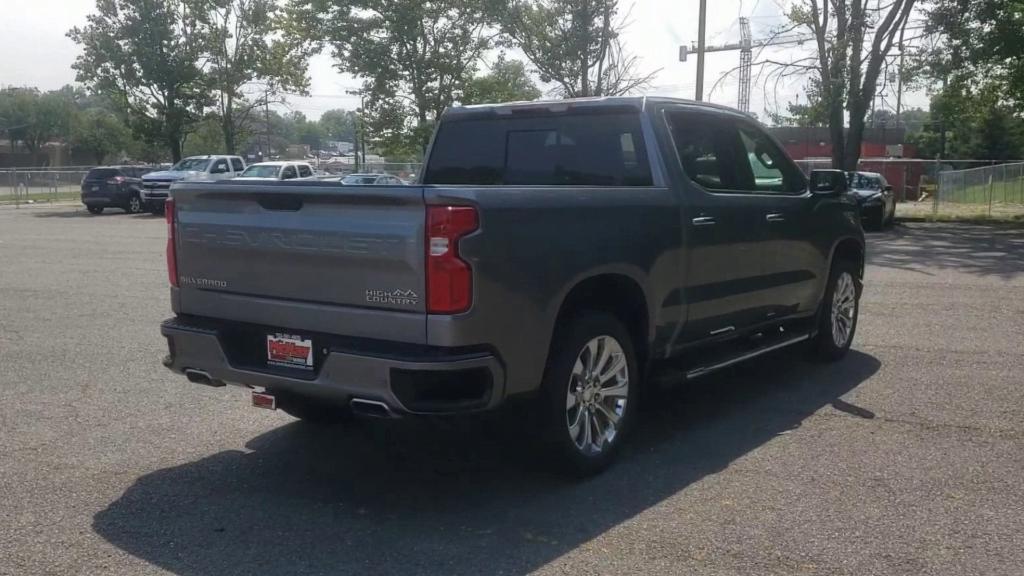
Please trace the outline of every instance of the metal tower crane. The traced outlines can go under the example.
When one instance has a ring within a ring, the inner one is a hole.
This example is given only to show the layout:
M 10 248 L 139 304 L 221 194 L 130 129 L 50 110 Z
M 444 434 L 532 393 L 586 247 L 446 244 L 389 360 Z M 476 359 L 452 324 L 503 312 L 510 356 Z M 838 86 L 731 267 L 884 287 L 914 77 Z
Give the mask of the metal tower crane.
M 739 43 L 732 43 L 715 46 L 707 46 L 702 50 L 706 53 L 740 50 L 738 108 L 743 112 L 748 113 L 750 108 L 750 99 L 752 60 L 752 49 L 756 47 L 784 45 L 791 44 L 801 44 L 814 38 L 808 35 L 773 36 L 768 38 L 753 40 L 751 32 L 749 18 L 739 17 L 740 39 Z M 699 51 L 699 46 L 692 46 L 688 49 L 685 45 L 680 47 L 679 59 L 685 62 L 689 51 Z M 699 77 L 698 81 L 701 85 L 703 79 Z
M 739 18 L 740 36 L 740 58 L 739 83 L 738 108 L 745 113 L 749 112 L 750 106 L 751 73 L 752 65 L 752 38 L 750 28 L 749 19 L 744 17 Z

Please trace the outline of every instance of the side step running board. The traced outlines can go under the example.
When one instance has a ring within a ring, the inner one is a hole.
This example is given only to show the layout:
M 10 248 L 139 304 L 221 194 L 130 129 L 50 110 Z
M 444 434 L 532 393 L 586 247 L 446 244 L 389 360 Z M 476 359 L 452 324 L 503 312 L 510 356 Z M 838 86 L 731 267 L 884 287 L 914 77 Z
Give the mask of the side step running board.
M 753 358 L 772 351 L 777 350 L 807 340 L 812 336 L 809 334 L 802 334 L 788 339 L 770 344 L 764 346 L 724 360 L 705 366 L 701 366 L 688 370 L 685 375 L 686 379 L 692 379 L 703 376 L 721 369 Z

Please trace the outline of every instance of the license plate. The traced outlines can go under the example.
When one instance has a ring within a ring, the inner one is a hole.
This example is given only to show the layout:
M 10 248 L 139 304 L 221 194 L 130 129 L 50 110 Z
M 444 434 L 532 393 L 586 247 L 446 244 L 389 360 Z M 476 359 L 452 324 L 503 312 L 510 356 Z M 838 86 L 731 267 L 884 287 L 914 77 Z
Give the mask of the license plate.
M 95 192 L 100 190 L 98 185 L 95 185 L 91 187 L 91 191 Z
M 312 370 L 314 366 L 313 344 L 311 339 L 295 335 L 278 333 L 266 335 L 267 358 L 267 364 L 274 366 Z

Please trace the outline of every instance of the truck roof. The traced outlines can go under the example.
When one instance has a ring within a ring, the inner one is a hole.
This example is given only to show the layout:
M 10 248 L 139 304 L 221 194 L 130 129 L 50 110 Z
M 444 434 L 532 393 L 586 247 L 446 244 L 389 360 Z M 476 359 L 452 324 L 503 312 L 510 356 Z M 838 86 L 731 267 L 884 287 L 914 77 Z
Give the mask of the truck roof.
M 246 167 L 261 166 L 275 166 L 298 165 L 309 165 L 309 163 L 305 161 L 296 161 L 289 160 L 285 161 L 271 161 L 261 162 L 250 164 Z
M 656 96 L 615 96 L 611 97 L 593 97 L 552 100 L 527 101 L 492 104 L 482 104 L 450 107 L 445 112 L 444 116 L 478 115 L 483 114 L 508 114 L 529 109 L 555 111 L 562 111 L 570 109 L 607 107 L 612 108 L 634 108 L 640 111 L 644 110 L 648 103 L 662 103 L 681 104 L 715 111 L 747 116 L 736 109 L 721 105 L 679 98 Z

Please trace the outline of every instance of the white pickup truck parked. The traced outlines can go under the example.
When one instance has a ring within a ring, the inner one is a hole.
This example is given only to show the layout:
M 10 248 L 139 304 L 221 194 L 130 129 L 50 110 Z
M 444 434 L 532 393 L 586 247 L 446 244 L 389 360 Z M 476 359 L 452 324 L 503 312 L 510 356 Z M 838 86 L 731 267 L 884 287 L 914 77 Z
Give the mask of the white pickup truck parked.
M 162 213 L 171 186 L 174 182 L 193 180 L 218 180 L 234 178 L 245 170 L 245 162 L 240 156 L 203 155 L 190 157 L 183 159 L 166 171 L 152 172 L 143 176 L 142 181 L 141 199 L 146 210 L 153 213 Z
M 301 180 L 314 178 L 314 171 L 308 163 L 289 161 L 277 161 L 273 162 L 262 162 L 249 165 L 235 180 L 258 181 L 279 181 L 296 179 Z

